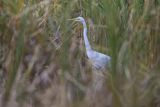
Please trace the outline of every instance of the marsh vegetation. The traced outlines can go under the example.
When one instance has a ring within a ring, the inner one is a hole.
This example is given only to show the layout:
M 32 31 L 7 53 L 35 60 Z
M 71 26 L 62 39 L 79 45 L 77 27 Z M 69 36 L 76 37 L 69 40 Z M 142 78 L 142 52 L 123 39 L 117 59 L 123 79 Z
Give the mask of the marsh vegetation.
M 160 0 L 1 0 L 0 3 L 0 107 L 160 107 L 160 33 Z M 92 86 L 93 80 L 94 80 L 92 67 L 86 56 L 86 55 L 82 33 L 83 28 L 82 25 L 68 20 L 67 19 L 78 17 L 76 16 L 82 16 L 86 19 L 88 31 L 88 37 L 91 44 L 94 49 L 100 52 L 107 54 L 111 57 L 111 61 L 110 66 L 106 68 L 105 73 L 101 73 L 100 75 L 103 80 L 103 84 L 99 90 L 95 91 Z

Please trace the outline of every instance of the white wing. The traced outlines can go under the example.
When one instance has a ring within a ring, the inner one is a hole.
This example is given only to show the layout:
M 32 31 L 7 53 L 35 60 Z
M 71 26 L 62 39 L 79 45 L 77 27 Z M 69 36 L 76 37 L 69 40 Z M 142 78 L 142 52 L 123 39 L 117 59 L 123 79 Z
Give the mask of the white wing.
M 96 66 L 96 69 L 106 68 L 104 67 L 109 63 L 111 58 L 108 56 L 104 54 L 91 50 L 89 50 L 88 52 L 87 50 L 87 55 L 90 60 L 92 63 L 95 68 Z

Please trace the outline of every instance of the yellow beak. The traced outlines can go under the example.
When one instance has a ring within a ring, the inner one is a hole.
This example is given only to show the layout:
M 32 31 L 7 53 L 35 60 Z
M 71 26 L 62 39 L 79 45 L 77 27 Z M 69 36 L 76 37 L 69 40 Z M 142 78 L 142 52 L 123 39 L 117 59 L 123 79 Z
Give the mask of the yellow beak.
M 67 20 L 79 21 L 77 18 L 71 18 L 73 19 L 69 19 Z

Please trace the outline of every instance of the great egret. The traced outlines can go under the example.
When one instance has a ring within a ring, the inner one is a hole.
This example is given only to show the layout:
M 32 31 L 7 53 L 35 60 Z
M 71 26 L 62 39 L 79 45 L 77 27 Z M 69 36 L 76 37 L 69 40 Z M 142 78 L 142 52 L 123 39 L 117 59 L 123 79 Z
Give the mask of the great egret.
M 99 70 L 100 69 L 104 69 L 108 64 L 110 61 L 111 57 L 102 53 L 97 52 L 92 49 L 90 45 L 89 41 L 87 37 L 87 28 L 85 20 L 83 17 L 76 17 L 78 18 L 68 19 L 70 20 L 74 20 L 82 23 L 83 25 L 84 30 L 83 28 L 83 34 L 85 46 L 86 50 L 87 56 L 91 62 L 94 67 Z

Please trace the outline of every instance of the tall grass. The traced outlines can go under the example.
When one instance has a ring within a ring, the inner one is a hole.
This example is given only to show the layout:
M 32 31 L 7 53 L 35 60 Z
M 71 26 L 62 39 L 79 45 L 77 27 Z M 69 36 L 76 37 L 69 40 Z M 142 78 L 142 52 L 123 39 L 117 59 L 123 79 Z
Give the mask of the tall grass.
M 160 105 L 159 91 L 160 87 L 159 79 L 160 61 L 160 34 L 160 0 L 68 0 L 27 0 L 2 0 L 0 3 L 0 80 L 0 106 L 25 107 L 40 107 L 38 106 L 47 107 L 71 107 L 83 106 L 92 107 L 159 107 Z M 91 65 L 86 57 L 82 33 L 83 29 L 81 25 L 67 20 L 78 16 L 83 16 L 87 22 L 89 40 L 93 48 L 98 51 L 102 52 L 111 56 L 111 66 L 105 71 L 109 74 L 103 76 L 105 83 L 100 91 L 95 93 L 94 92 L 91 86 L 93 81 Z

